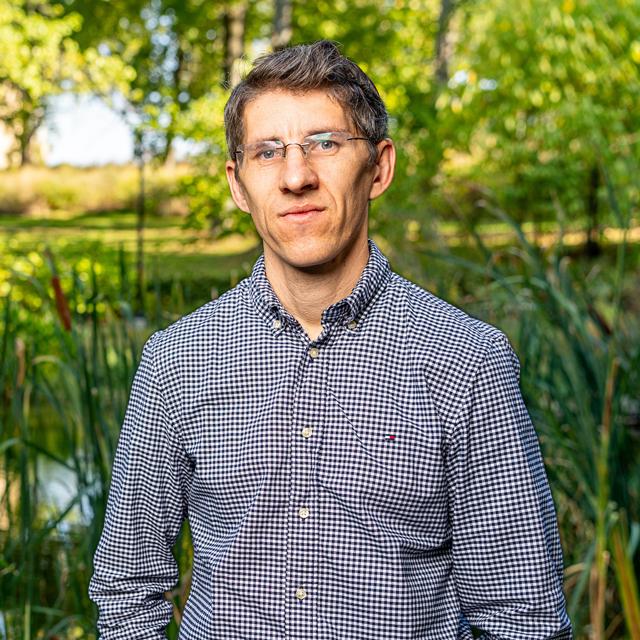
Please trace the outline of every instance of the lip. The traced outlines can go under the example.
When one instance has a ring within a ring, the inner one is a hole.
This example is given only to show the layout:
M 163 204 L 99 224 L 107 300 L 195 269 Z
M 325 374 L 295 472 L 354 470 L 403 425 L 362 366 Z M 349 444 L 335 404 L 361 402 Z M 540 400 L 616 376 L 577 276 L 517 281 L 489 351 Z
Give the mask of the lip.
M 288 209 L 281 213 L 281 217 L 291 216 L 293 217 L 316 213 L 323 211 L 325 207 L 318 205 L 310 204 L 305 205 L 299 205 Z

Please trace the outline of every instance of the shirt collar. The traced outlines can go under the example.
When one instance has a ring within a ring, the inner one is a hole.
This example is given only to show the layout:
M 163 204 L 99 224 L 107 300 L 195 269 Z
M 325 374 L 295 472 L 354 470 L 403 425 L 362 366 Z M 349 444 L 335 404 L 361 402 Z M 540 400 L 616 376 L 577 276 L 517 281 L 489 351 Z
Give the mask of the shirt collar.
M 338 322 L 342 320 L 348 322 L 359 319 L 376 293 L 380 291 L 390 276 L 391 271 L 388 261 L 374 242 L 369 239 L 369 259 L 358 281 L 349 296 L 337 302 L 325 309 L 322 315 L 322 324 Z M 274 322 L 292 318 L 282 305 L 273 290 L 265 272 L 264 255 L 261 255 L 254 265 L 249 281 L 249 287 L 252 299 L 259 313 L 273 326 Z

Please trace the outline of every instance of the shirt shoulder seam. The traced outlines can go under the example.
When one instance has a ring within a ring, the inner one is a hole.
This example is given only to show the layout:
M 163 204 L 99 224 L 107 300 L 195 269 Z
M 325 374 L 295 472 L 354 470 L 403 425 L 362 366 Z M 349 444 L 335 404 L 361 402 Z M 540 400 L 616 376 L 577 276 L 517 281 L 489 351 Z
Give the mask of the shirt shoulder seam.
M 500 346 L 500 343 L 509 350 L 511 349 L 508 339 L 502 331 L 496 329 L 496 333 L 487 337 L 483 345 L 483 349 L 477 363 L 468 379 L 467 385 L 461 397 L 460 405 L 457 410 L 447 433 L 447 439 L 450 439 L 458 428 L 461 421 L 460 417 L 468 405 L 471 394 L 477 382 L 480 372 L 495 348 Z
M 151 370 L 155 378 L 159 394 L 162 401 L 162 409 L 167 418 L 167 421 L 171 428 L 173 434 L 180 445 L 184 448 L 184 445 L 179 427 L 179 421 L 172 410 L 166 395 L 162 376 L 158 373 L 156 354 L 156 346 L 166 330 L 158 330 L 151 335 L 147 342 L 150 353 Z

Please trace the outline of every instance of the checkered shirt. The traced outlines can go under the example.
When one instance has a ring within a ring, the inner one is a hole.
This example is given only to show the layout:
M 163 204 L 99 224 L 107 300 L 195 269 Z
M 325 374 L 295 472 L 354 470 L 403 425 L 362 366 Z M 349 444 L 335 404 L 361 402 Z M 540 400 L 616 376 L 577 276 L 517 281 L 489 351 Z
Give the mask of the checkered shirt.
M 96 554 L 89 594 L 99 607 L 98 625 L 102 640 L 163 639 L 173 606 L 162 596 L 179 581 L 171 550 L 185 518 L 189 520 L 194 552 L 192 584 L 180 627 L 181 640 L 470 640 L 477 629 L 488 639 L 522 640 L 572 638 L 562 591 L 562 559 L 555 515 L 536 436 L 518 388 L 519 363 L 504 335 L 395 274 L 372 241 L 369 261 L 351 294 L 322 312 L 322 334 L 313 342 L 277 299 L 266 277 L 263 257 L 258 260 L 251 275 L 228 293 L 149 338 L 135 380 L 115 459 L 104 531 Z

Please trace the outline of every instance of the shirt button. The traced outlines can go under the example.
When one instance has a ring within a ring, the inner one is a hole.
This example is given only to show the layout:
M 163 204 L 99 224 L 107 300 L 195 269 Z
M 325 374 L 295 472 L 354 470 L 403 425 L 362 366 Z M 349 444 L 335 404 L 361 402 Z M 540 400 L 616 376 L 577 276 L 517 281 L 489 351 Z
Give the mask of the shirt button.
M 274 319 L 272 325 L 275 330 L 276 328 L 276 330 L 281 328 L 282 324 L 281 320 L 277 319 Z
M 298 514 L 301 519 L 306 519 L 310 515 L 310 511 L 308 507 L 302 507 L 298 509 Z
M 319 349 L 316 347 L 311 347 L 309 350 L 309 356 L 314 359 L 318 357 L 319 353 Z
M 303 588 L 301 587 L 296 590 L 296 594 L 295 594 L 297 599 L 302 600 L 307 596 L 307 591 Z
M 304 427 L 301 431 L 301 435 L 305 438 L 309 438 L 312 434 L 313 433 L 313 429 L 310 427 Z
M 353 330 L 355 330 L 357 326 L 357 321 L 355 320 L 350 320 L 347 325 L 348 329 Z

